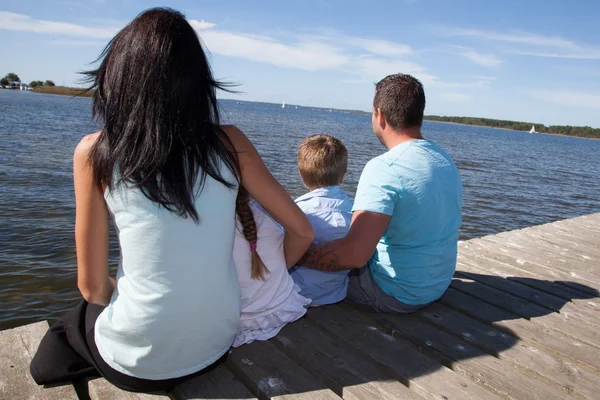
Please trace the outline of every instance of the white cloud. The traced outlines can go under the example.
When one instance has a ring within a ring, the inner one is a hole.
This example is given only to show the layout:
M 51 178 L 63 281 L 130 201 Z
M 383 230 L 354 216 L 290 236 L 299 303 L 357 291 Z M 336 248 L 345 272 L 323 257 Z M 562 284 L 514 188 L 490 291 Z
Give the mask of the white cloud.
M 80 37 L 97 38 L 111 38 L 117 33 L 118 29 L 108 28 L 100 28 L 88 27 L 76 24 L 43 20 L 35 19 L 25 15 L 9 12 L 0 11 L 0 29 L 14 31 L 18 31 L 59 35 Z
M 331 30 L 320 31 L 322 35 L 299 37 L 296 42 L 286 43 L 268 36 L 261 36 L 211 29 L 197 31 L 210 52 L 283 67 L 312 71 L 327 70 L 342 71 L 355 77 L 349 80 L 354 83 L 373 83 L 390 74 L 403 73 L 414 75 L 428 87 L 446 88 L 473 87 L 474 83 L 463 83 L 447 82 L 430 73 L 421 65 L 397 58 L 401 54 L 409 54 L 414 51 L 409 46 L 372 38 L 366 39 L 342 35 L 338 32 Z M 356 53 L 355 47 L 365 50 L 372 54 Z M 192 26 L 197 26 L 197 21 L 191 20 Z
M 355 45 L 371 53 L 386 56 L 401 56 L 414 53 L 414 50 L 409 46 L 405 44 L 400 44 L 386 40 L 350 37 L 346 39 L 348 43 Z
M 341 35 L 334 31 L 324 31 L 318 36 L 299 37 L 295 42 L 285 43 L 272 37 L 225 31 L 216 29 L 204 29 L 198 31 L 200 37 L 212 53 L 255 61 L 278 66 L 312 71 L 321 70 L 339 70 L 355 76 L 354 81 L 372 82 L 390 74 L 401 72 L 415 75 L 427 82 L 438 82 L 439 79 L 425 72 L 423 67 L 414 63 L 398 59 L 394 56 L 409 54 L 413 51 L 409 46 L 384 40 L 360 38 Z M 374 55 L 361 54 L 353 51 L 357 47 Z M 190 24 L 196 29 L 199 25 L 199 21 L 191 20 Z
M 565 48 L 571 48 L 575 43 L 557 36 L 546 36 L 522 31 L 502 32 L 474 29 L 450 28 L 446 28 L 442 30 L 446 35 L 453 36 L 475 37 L 481 39 L 505 42 L 527 44 L 541 46 L 547 46 Z
M 346 72 L 359 76 L 367 80 L 380 79 L 388 75 L 396 73 L 404 73 L 414 75 L 429 81 L 436 79 L 435 77 L 424 72 L 424 68 L 417 64 L 399 60 L 392 60 L 377 58 L 370 56 L 355 56 L 343 67 Z
M 453 102 L 466 102 L 471 100 L 472 98 L 471 96 L 463 93 L 451 92 L 443 92 L 439 94 L 438 98 L 444 101 Z
M 491 53 L 481 53 L 473 50 L 469 50 L 461 53 L 461 55 L 467 58 L 473 62 L 480 65 L 488 67 L 494 67 L 499 65 L 504 62 L 495 55 Z
M 476 29 L 448 28 L 440 28 L 440 33 L 446 36 L 463 37 L 473 38 L 477 40 L 496 42 L 513 45 L 519 47 L 507 48 L 503 49 L 506 53 L 543 57 L 562 58 L 585 59 L 600 59 L 600 48 L 596 47 L 579 44 L 571 40 L 558 36 L 550 36 L 516 30 L 504 32 Z
M 287 35 L 292 39 L 284 41 L 270 36 L 262 36 L 220 29 L 213 23 L 202 20 L 189 20 L 190 24 L 198 33 L 210 52 L 221 55 L 239 58 L 280 67 L 310 71 L 326 70 L 343 72 L 351 76 L 352 80 L 372 83 L 387 75 L 395 73 L 405 73 L 415 75 L 428 87 L 446 88 L 473 87 L 471 83 L 461 83 L 447 82 L 428 72 L 420 65 L 401 58 L 415 52 L 409 45 L 373 38 L 363 38 L 345 35 L 332 30 L 324 30 L 320 36 Z M 116 34 L 119 28 L 97 27 L 90 27 L 78 24 L 35 19 L 25 15 L 7 12 L 0 12 L 0 29 L 75 37 L 77 41 L 59 40 L 59 44 L 82 45 L 96 43 L 84 39 L 110 39 Z
M 278 66 L 280 67 L 293 68 L 311 71 L 326 69 L 333 69 L 340 68 L 348 62 L 348 57 L 338 49 L 329 45 L 316 42 L 298 42 L 291 44 L 284 43 L 273 38 L 218 30 L 207 29 L 198 32 L 210 52 L 227 56 L 231 56 Z M 194 27 L 196 21 L 190 21 Z
M 56 40 L 50 40 L 46 42 L 52 45 L 60 45 L 76 47 L 88 47 L 92 46 L 102 48 L 106 46 L 107 42 L 102 40 L 90 40 L 68 39 L 60 39 Z
M 190 20 L 189 22 L 192 27 L 196 30 L 203 30 L 212 28 L 216 26 L 216 24 L 212 23 L 202 20 L 199 21 L 195 20 Z
M 532 93 L 532 96 L 537 99 L 558 104 L 565 106 L 581 108 L 586 108 L 600 110 L 600 93 L 596 93 L 572 91 L 561 91 L 543 90 Z
M 476 79 L 474 83 L 474 87 L 481 89 L 486 89 L 491 87 L 491 83 L 495 81 L 496 79 L 495 77 L 485 76 L 478 76 L 480 77 L 476 77 Z
M 336 33 L 331 33 L 332 36 L 309 36 L 292 43 L 285 43 L 271 37 L 224 31 L 216 29 L 206 29 L 198 32 L 200 37 L 211 53 L 240 58 L 281 67 L 299 69 L 311 71 L 324 70 L 342 71 L 355 77 L 352 82 L 372 83 L 390 74 L 399 73 L 411 74 L 418 78 L 428 87 L 458 87 L 462 84 L 446 82 L 427 72 L 423 66 L 391 56 L 392 54 L 407 53 L 409 47 L 382 40 L 347 37 L 343 38 Z M 350 44 L 366 49 L 375 54 L 370 55 L 357 53 L 342 45 Z M 197 26 L 197 21 L 191 20 L 192 26 Z M 377 56 L 385 52 L 389 57 Z M 328 43 L 339 43 L 335 46 Z

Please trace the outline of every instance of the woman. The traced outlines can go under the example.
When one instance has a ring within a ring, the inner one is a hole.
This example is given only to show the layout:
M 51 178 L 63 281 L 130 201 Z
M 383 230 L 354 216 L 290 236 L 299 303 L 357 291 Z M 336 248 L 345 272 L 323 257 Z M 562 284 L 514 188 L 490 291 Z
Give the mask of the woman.
M 31 364 L 31 374 L 39 385 L 65 382 L 99 374 L 122 389 L 141 392 L 170 391 L 174 386 L 217 362 L 228 350 L 238 330 L 240 315 L 240 290 L 232 258 L 237 188 L 241 183 L 253 198 L 286 229 L 285 254 L 292 260 L 298 260 L 314 238 L 309 221 L 268 171 L 254 147 L 240 130 L 232 126 L 220 126 L 215 91 L 224 87 L 214 80 L 199 38 L 181 13 L 167 9 L 151 9 L 140 15 L 112 39 L 102 54 L 99 69 L 88 73 L 94 87 L 93 114 L 103 122 L 103 131 L 84 137 L 74 152 L 74 182 L 76 202 L 76 222 L 75 229 L 78 269 L 78 286 L 85 300 L 51 328 L 44 338 Z M 113 215 L 119 235 L 121 257 L 116 280 L 108 274 L 108 247 L 109 213 Z

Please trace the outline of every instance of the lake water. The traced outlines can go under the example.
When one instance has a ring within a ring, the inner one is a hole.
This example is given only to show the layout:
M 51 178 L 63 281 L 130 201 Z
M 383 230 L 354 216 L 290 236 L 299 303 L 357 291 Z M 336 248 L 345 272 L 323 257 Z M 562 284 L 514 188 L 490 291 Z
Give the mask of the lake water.
M 76 285 L 76 257 L 74 243 L 74 202 L 72 182 L 72 153 L 82 136 L 98 128 L 90 119 L 91 99 L 37 94 L 27 92 L 0 90 L 0 329 L 60 316 L 80 298 Z M 464 186 L 463 226 L 461 230 L 462 240 L 600 211 L 600 141 L 545 135 L 532 135 L 522 132 L 439 123 L 425 122 L 422 133 L 446 149 L 460 169 Z M 294 197 L 305 193 L 296 170 L 296 149 L 302 138 L 315 133 L 332 133 L 345 142 L 350 157 L 345 189 L 353 196 L 362 169 L 367 161 L 385 150 L 372 133 L 370 116 L 318 109 L 249 102 L 222 101 L 224 121 L 238 125 L 251 138 L 274 175 Z M 111 241 L 111 267 L 113 271 L 118 255 L 118 248 L 113 234 Z

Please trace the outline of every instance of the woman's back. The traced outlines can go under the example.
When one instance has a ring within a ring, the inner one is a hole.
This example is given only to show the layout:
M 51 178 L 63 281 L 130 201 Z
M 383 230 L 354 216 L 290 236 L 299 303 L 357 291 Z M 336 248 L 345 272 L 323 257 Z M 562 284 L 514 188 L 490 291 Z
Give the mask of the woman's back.
M 292 263 L 298 260 L 314 237 L 310 223 L 269 172 L 257 151 L 244 134 L 236 128 L 221 126 L 216 91 L 227 86 L 215 80 L 197 34 L 181 13 L 164 7 L 144 11 L 113 38 L 101 54 L 98 67 L 87 73 L 93 90 L 93 115 L 103 125 L 101 130 L 82 139 L 74 152 L 73 169 L 76 209 L 77 283 L 84 299 L 74 310 L 55 323 L 40 345 L 31 367 L 35 381 L 42 385 L 71 381 L 99 374 L 122 389 L 147 392 L 168 391 L 221 357 L 233 342 L 240 322 L 240 290 L 232 257 L 237 189 L 240 183 L 287 229 L 286 258 Z M 110 276 L 108 265 L 110 209 L 118 229 L 122 257 L 116 280 Z
M 117 276 L 118 284 L 110 303 L 97 320 L 95 331 L 97 346 L 101 355 L 110 366 L 123 373 L 146 379 L 166 379 L 196 372 L 220 358 L 230 346 L 238 329 L 240 307 L 239 286 L 232 258 L 236 189 L 230 189 L 208 176 L 203 187 L 194 204 L 199 216 L 199 224 L 191 218 L 184 218 L 149 200 L 139 189 L 120 184 L 105 192 L 105 199 L 116 223 L 121 250 L 121 260 Z M 226 179 L 235 183 L 235 177 L 224 165 L 220 171 Z

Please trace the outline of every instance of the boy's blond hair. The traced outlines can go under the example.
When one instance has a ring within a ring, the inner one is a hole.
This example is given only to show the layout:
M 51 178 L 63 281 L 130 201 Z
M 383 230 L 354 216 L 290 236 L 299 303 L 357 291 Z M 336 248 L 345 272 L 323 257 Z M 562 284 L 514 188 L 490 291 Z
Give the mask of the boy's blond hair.
M 339 185 L 347 171 L 348 155 L 345 145 L 338 139 L 333 136 L 327 135 L 313 135 L 303 140 L 298 151 L 298 169 L 305 186 L 310 189 Z

